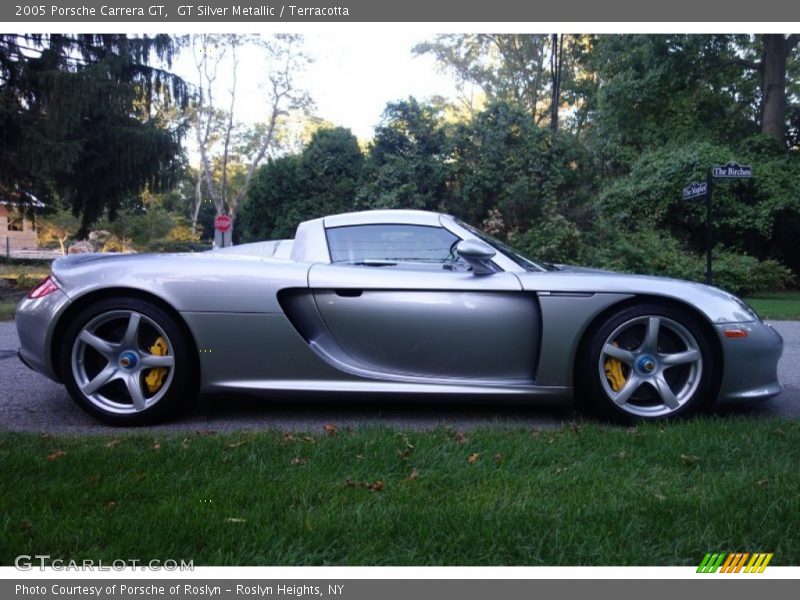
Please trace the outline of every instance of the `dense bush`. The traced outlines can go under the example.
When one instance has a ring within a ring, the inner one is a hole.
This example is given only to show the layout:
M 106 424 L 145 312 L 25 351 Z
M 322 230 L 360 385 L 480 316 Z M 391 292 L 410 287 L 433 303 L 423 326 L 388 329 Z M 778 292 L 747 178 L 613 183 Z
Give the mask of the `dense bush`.
M 675 238 L 667 233 L 642 226 L 632 231 L 612 227 L 609 223 L 603 223 L 598 226 L 581 251 L 584 264 L 615 271 L 658 275 L 701 282 L 706 279 L 706 258 L 704 253 L 690 251 Z M 767 290 L 780 290 L 795 283 L 791 270 L 777 261 L 769 259 L 761 261 L 754 257 L 717 246 L 713 255 L 714 284 L 735 294 L 744 295 Z
M 774 140 L 757 135 L 743 140 L 737 147 L 704 141 L 655 148 L 642 153 L 632 164 L 630 173 L 607 184 L 602 192 L 600 205 L 603 215 L 629 223 L 643 223 L 672 235 L 698 253 L 706 246 L 705 203 L 701 200 L 683 201 L 680 190 L 691 181 L 704 181 L 710 164 L 725 164 L 735 157 L 743 164 L 751 164 L 755 176 L 748 180 L 716 181 L 713 193 L 714 236 L 732 251 L 768 258 L 776 258 L 796 269 L 800 269 L 800 253 L 789 251 L 789 233 L 785 228 L 800 216 L 800 155 L 777 151 Z
M 509 235 L 509 243 L 527 256 L 535 260 L 551 263 L 580 263 L 584 258 L 584 237 L 577 225 L 558 214 L 549 214 L 541 221 L 523 233 L 513 232 Z
M 728 251 L 722 251 L 715 255 L 713 266 L 714 272 L 714 285 L 744 296 L 757 292 L 782 290 L 793 284 L 795 280 L 792 271 L 777 261 L 770 259 L 761 261 L 751 256 L 739 254 Z

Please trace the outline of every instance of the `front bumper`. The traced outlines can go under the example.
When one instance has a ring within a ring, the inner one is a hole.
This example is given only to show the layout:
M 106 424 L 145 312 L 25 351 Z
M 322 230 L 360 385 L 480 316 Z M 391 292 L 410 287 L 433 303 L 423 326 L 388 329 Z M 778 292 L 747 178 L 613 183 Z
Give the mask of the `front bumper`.
M 35 299 L 25 298 L 18 303 L 15 314 L 15 322 L 20 344 L 18 355 L 20 359 L 25 365 L 59 383 L 60 381 L 53 363 L 51 350 L 55 325 L 57 318 L 70 302 L 69 297 L 59 290 L 41 298 Z
M 723 352 L 724 370 L 718 400 L 722 403 L 743 403 L 768 399 L 783 391 L 777 375 L 778 363 L 783 350 L 783 339 L 777 331 L 763 321 L 720 324 L 715 325 L 721 344 Z M 741 329 L 747 332 L 747 337 L 731 338 L 725 336 L 725 331 L 732 328 Z

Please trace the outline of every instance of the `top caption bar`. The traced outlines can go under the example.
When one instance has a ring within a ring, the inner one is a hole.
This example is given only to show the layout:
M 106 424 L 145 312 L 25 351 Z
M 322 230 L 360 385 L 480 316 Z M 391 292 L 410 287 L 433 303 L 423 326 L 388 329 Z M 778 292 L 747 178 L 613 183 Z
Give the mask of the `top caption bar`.
M 800 22 L 800 3 L 783 0 L 725 0 L 721 2 L 706 0 L 672 0 L 668 2 L 644 2 L 640 0 L 574 0 L 564 3 L 555 3 L 538 0 L 355 0 L 277 3 L 240 2 L 225 0 L 209 0 L 193 3 L 186 0 L 158 0 L 151 2 L 136 0 L 101 0 L 33 2 L 13 1 L 0 5 L 0 21 L 8 25 L 17 22 L 168 22 L 172 23 L 193 22 L 457 22 L 693 22 L 719 23 Z

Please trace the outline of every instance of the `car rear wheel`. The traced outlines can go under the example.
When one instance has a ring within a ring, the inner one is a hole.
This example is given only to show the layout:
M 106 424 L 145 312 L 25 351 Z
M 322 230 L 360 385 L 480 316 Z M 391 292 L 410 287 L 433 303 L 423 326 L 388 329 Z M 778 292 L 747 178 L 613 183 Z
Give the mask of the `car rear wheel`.
M 60 364 L 62 377 L 73 399 L 88 413 L 106 422 L 119 425 L 136 425 L 160 420 L 172 415 L 194 394 L 193 387 L 191 347 L 184 332 L 164 310 L 152 303 L 136 299 L 107 299 L 87 307 L 73 321 L 63 339 Z
M 666 305 L 642 304 L 625 309 L 607 318 L 592 337 L 582 357 L 580 385 L 578 393 L 587 396 L 591 406 L 603 415 L 619 421 L 655 420 L 689 416 L 709 406 L 713 399 L 714 371 L 716 367 L 710 337 L 704 324 L 691 314 Z

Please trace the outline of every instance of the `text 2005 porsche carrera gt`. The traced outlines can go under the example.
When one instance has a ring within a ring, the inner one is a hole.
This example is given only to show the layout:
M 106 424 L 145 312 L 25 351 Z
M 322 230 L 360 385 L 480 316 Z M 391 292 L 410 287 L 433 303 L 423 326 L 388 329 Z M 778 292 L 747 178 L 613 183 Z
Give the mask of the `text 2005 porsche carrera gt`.
M 526 395 L 531 402 L 585 400 L 607 415 L 624 419 L 653 419 L 689 415 L 718 402 L 763 399 L 781 392 L 776 373 L 783 342 L 778 334 L 739 299 L 714 287 L 677 280 L 538 264 L 451 216 L 427 212 L 385 210 L 336 215 L 301 223 L 294 239 L 247 244 L 198 254 L 146 255 L 86 254 L 57 259 L 51 275 L 20 302 L 16 313 L 21 359 L 34 370 L 65 384 L 79 406 L 98 418 L 118 424 L 134 424 L 164 418 L 199 393 L 230 391 L 268 394 L 283 390 L 414 393 Z

